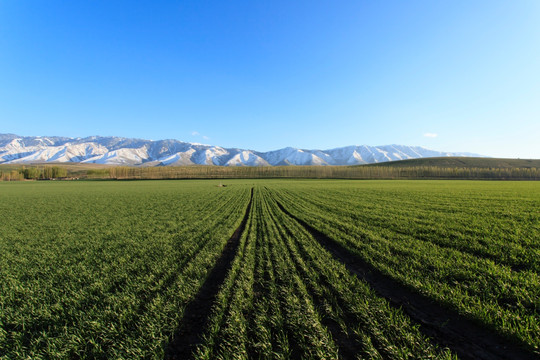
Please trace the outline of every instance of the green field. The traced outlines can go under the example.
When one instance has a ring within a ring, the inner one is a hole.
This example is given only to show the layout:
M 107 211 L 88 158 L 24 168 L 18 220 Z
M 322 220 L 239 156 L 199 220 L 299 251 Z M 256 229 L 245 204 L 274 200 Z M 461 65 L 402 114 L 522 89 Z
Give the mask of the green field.
M 429 358 L 539 358 L 540 346 L 540 182 L 447 181 L 253 180 L 225 180 L 220 188 L 218 180 L 43 182 L 0 183 L 0 359 L 98 358 L 103 359 L 173 358 L 224 359 L 260 358 L 381 359 Z
M 499 158 L 473 157 L 427 157 L 425 158 L 411 159 L 407 160 L 383 162 L 383 163 L 363 165 L 364 166 L 406 167 L 414 167 L 416 166 L 450 168 L 486 168 L 495 169 L 499 168 L 504 169 L 515 169 L 519 168 L 523 169 L 528 168 L 540 168 L 540 159 L 521 159 Z

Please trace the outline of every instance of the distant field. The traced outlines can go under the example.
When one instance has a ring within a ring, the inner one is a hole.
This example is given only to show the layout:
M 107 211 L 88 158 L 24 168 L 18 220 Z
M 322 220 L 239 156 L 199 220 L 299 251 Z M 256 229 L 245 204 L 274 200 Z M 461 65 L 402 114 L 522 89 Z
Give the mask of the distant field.
M 539 182 L 290 180 L 187 180 L 183 181 L 89 182 L 0 182 L 0 358 L 122 358 L 126 359 L 303 358 L 437 358 L 536 359 L 540 354 L 540 186 Z

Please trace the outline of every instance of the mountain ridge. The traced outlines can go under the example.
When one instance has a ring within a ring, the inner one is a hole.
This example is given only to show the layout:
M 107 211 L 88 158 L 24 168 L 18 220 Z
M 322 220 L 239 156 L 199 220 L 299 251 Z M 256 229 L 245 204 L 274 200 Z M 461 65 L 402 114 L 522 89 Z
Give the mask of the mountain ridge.
M 218 146 L 185 142 L 175 139 L 151 140 L 110 136 L 92 136 L 75 138 L 56 136 L 19 136 L 15 134 L 0 134 L 0 164 L 50 163 L 54 162 L 67 163 L 71 162 L 139 166 L 167 166 L 198 165 L 239 166 L 327 165 L 353 165 L 377 163 L 399 160 L 414 159 L 430 157 L 457 157 L 481 156 L 473 153 L 443 152 L 427 149 L 421 146 L 391 145 L 374 146 L 362 145 L 353 145 L 325 150 L 313 149 L 302 149 L 291 147 L 264 152 L 238 148 L 225 148 Z

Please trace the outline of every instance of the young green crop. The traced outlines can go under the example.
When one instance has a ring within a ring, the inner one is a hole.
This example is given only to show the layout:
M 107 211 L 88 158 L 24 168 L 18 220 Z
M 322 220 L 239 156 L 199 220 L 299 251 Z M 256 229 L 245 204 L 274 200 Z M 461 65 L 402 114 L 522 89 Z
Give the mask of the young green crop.
M 171 335 L 178 326 L 184 306 L 197 291 L 229 238 L 241 219 L 249 197 L 249 188 L 245 186 L 218 188 L 211 182 L 142 182 L 120 183 L 111 182 L 59 183 L 8 184 L 0 186 L 0 210 L 3 220 L 0 226 L 0 340 L 1 358 L 160 358 Z
M 302 290 L 302 285 L 298 278 L 291 274 L 282 259 L 279 244 L 270 245 L 275 239 L 271 235 L 272 229 L 265 225 L 267 211 L 264 207 L 264 199 L 261 192 L 256 189 L 254 197 L 253 208 L 248 229 L 244 235 L 238 256 L 218 298 L 205 344 L 199 348 L 196 358 L 206 359 L 221 358 L 288 358 L 293 354 L 306 356 L 310 358 L 335 358 L 337 354 L 329 336 L 315 316 L 316 313 L 310 300 Z
M 540 241 L 540 186 L 536 183 L 429 182 L 298 182 L 286 187 L 277 185 L 270 187 L 288 210 L 344 246 L 365 261 L 388 275 L 497 331 L 527 344 L 538 352 L 540 328 L 539 318 L 540 280 L 538 273 L 538 264 Z
M 0 358 L 86 358 L 163 359 L 168 344 L 182 324 L 185 313 L 223 254 L 226 242 L 241 223 L 254 188 L 248 220 L 229 270 L 214 288 L 218 295 L 209 314 L 203 340 L 192 356 L 199 358 L 390 358 L 451 358 L 455 355 L 419 331 L 417 322 L 373 291 L 372 286 L 359 278 L 314 237 L 311 227 L 323 233 L 352 254 L 413 291 L 437 303 L 538 351 L 540 298 L 540 185 L 532 182 L 381 181 L 227 180 L 226 187 L 217 187 L 218 181 L 32 182 L 0 185 Z
M 411 320 L 399 310 L 393 309 L 370 289 L 368 285 L 360 281 L 320 246 L 302 226 L 279 210 L 271 192 L 256 186 L 252 212 L 247 233 L 243 236 L 238 256 L 233 267 L 218 296 L 204 344 L 200 347 L 194 358 L 202 359 L 223 358 L 312 358 L 316 359 L 361 357 L 374 358 L 404 359 L 412 356 L 426 358 L 452 358 L 451 354 L 432 345 L 428 339 L 421 335 Z

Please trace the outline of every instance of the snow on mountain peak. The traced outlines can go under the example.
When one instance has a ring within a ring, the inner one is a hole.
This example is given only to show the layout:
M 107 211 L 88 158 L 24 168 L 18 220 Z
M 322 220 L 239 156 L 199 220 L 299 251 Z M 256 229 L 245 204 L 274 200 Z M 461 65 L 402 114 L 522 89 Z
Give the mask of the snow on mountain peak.
M 299 165 L 351 165 L 428 157 L 455 156 L 474 156 L 474 154 L 440 152 L 423 148 L 419 146 L 387 145 L 380 146 L 354 145 L 326 150 L 312 150 L 289 147 L 273 151 L 263 152 L 241 149 L 233 149 L 196 143 L 189 143 L 176 140 L 148 140 L 117 137 L 108 137 L 92 136 L 84 138 L 46 137 L 22 137 L 12 134 L 0 134 L 0 164 L 28 163 L 76 162 L 123 165 L 153 165 L 157 166 L 180 165 L 258 166 Z

